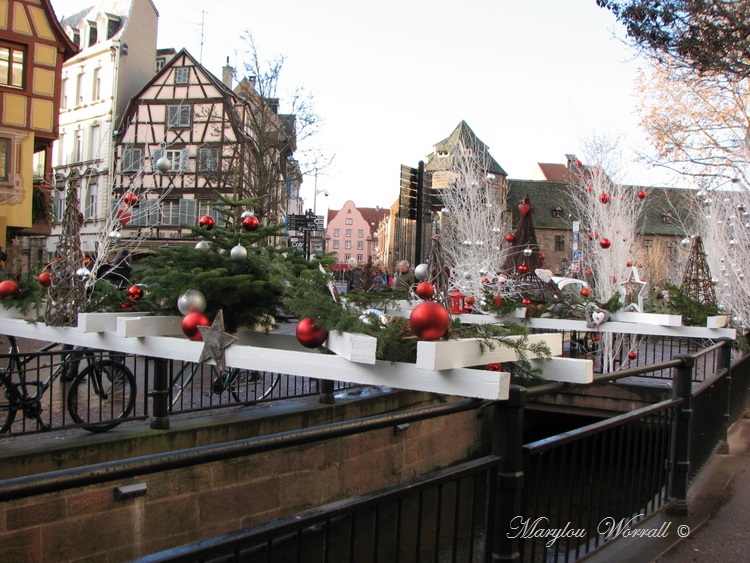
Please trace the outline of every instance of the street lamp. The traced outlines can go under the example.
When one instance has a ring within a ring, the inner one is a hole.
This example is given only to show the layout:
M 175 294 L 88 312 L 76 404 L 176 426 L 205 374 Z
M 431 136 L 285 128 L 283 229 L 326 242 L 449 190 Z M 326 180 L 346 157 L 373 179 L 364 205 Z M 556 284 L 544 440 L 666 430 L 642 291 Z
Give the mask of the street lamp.
M 316 168 L 314 179 L 314 199 L 313 212 L 317 217 L 316 209 L 317 199 L 317 195 L 321 193 L 326 197 L 328 197 L 329 193 L 327 189 L 322 189 L 318 190 L 317 186 L 317 182 L 318 172 Z

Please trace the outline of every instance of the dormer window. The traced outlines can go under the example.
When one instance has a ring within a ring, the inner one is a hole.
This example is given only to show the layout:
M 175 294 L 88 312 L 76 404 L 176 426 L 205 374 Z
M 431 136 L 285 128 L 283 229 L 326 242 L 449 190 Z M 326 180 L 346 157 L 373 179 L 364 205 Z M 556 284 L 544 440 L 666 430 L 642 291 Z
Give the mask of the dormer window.
M 673 224 L 675 220 L 674 215 L 671 211 L 668 211 L 662 215 L 662 220 L 664 224 Z
M 175 84 L 187 84 L 189 80 L 189 67 L 176 67 L 175 70 Z
M 120 24 L 120 19 L 113 16 L 109 16 L 107 24 L 107 39 L 111 39 L 117 32 L 119 28 Z
M 555 206 L 551 211 L 552 217 L 558 219 L 562 219 L 564 216 L 564 210 L 559 206 Z
M 98 33 L 97 26 L 96 22 L 89 21 L 88 24 L 89 31 L 88 40 L 88 46 L 91 46 L 97 43 L 98 39 Z

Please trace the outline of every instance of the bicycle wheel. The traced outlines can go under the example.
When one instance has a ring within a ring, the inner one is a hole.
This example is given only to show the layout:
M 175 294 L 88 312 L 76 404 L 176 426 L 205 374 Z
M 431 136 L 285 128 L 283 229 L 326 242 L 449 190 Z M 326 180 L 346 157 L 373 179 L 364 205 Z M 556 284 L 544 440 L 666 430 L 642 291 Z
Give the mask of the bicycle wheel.
M 231 368 L 222 375 L 227 378 L 230 391 L 233 397 L 237 402 L 246 403 L 256 402 L 269 397 L 278 384 L 280 379 L 280 374 L 276 373 L 261 372 L 254 370 L 248 370 L 236 368 Z
M 192 382 L 198 367 L 198 364 L 193 364 L 191 368 L 187 362 L 173 377 L 171 384 L 171 397 L 169 405 L 169 410 L 171 411 L 174 405 L 181 403 L 181 399 L 185 390 L 191 391 Z
M 90 364 L 80 372 L 72 384 L 68 396 L 68 410 L 73 420 L 87 430 L 94 432 L 104 432 L 120 424 L 134 408 L 136 396 L 136 383 L 132 372 L 120 362 L 109 360 L 101 360 Z
M 5 433 L 9 431 L 16 415 L 17 409 L 12 398 L 15 397 L 15 389 L 11 388 L 10 378 L 3 376 L 2 385 L 0 388 L 0 421 L 2 421 L 2 426 L 0 426 L 0 433 Z

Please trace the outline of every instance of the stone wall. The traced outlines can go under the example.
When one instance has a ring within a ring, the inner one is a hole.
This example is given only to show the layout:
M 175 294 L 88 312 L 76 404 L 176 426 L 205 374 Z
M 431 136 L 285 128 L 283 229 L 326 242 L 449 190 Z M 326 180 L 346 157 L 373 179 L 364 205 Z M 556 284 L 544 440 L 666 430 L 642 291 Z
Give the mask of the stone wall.
M 476 410 L 415 422 L 398 431 L 392 427 L 286 449 L 196 465 L 135 478 L 3 502 L 0 508 L 0 561 L 117 561 L 126 560 L 185 543 L 226 533 L 336 500 L 368 492 L 448 466 L 472 456 L 482 449 L 481 420 Z M 380 410 L 394 398 L 389 395 L 362 401 L 353 401 L 326 409 L 315 408 L 317 415 L 288 412 L 289 422 L 311 417 L 350 419 Z M 146 485 L 145 495 L 116 501 L 115 488 L 137 483 Z M 437 400 L 424 394 L 405 394 L 401 398 L 412 397 L 413 407 L 426 405 Z M 105 456 L 107 447 L 117 450 L 116 441 L 105 441 L 96 447 Z M 280 419 L 272 425 L 277 428 L 284 426 Z M 147 435 L 154 432 L 144 428 L 142 432 Z M 180 442 L 175 437 L 168 442 Z

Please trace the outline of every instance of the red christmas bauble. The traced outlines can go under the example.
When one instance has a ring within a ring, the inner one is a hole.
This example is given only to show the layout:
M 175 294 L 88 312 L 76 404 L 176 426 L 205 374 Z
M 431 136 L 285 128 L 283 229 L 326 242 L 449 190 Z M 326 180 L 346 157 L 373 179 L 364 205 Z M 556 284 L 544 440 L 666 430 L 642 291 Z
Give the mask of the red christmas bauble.
M 526 298 L 522 300 L 522 304 L 526 305 L 530 305 L 532 303 L 531 299 Z
M 52 282 L 52 278 L 50 273 L 48 272 L 41 272 L 38 277 L 39 284 L 45 287 L 49 287 L 50 286 Z
M 596 342 L 600 341 L 601 336 L 597 334 L 592 336 L 592 340 Z
M 198 328 L 200 326 L 210 326 L 211 323 L 207 316 L 202 313 L 196 312 L 191 312 L 184 316 L 182 320 L 181 327 L 184 334 L 191 340 L 196 341 L 202 341 L 202 336 Z
M 315 319 L 307 317 L 300 320 L 296 329 L 296 336 L 299 342 L 304 346 L 308 348 L 316 348 L 322 345 L 326 340 L 329 332 L 314 325 Z
M 586 287 L 585 287 L 581 289 L 580 294 L 581 296 L 586 297 L 590 296 L 591 294 L 591 289 Z
M 503 305 L 503 298 L 497 295 L 494 298 L 494 305 L 499 308 L 500 307 Z
M 465 304 L 470 307 L 474 305 L 476 299 L 470 296 L 465 298 Z
M 251 232 L 257 229 L 259 225 L 259 221 L 257 217 L 253 215 L 249 215 L 242 219 L 242 224 L 245 230 Z
M 523 274 L 527 272 L 529 267 L 524 264 L 520 264 L 517 269 L 518 273 Z
M 135 205 L 138 201 L 138 197 L 134 194 L 130 192 L 127 192 L 123 197 L 123 202 L 128 205 L 131 206 Z
M 637 352 L 633 351 L 632 351 L 628 353 L 628 358 L 632 360 L 637 358 Z
M 637 193 L 637 197 L 642 200 L 646 198 L 647 196 L 647 192 L 643 190 L 641 190 Z
M 424 300 L 430 299 L 434 296 L 435 292 L 435 288 L 433 284 L 429 282 L 424 281 L 419 283 L 416 287 L 415 292 L 417 296 Z
M 12 280 L 3 280 L 0 284 L 0 299 L 5 299 L 9 297 L 16 298 L 20 293 L 20 288 L 16 282 Z
M 631 267 L 633 266 L 633 262 L 632 261 L 628 261 L 626 264 L 627 267 Z
M 522 217 L 525 217 L 533 207 L 530 204 L 526 203 L 520 203 L 518 207 L 519 212 Z
M 431 341 L 439 340 L 447 333 L 450 322 L 450 317 L 445 307 L 433 301 L 426 301 L 419 304 L 412 310 L 409 320 L 410 328 L 420 340 Z
M 594 240 L 598 238 L 599 236 L 598 232 L 594 231 L 590 231 L 589 234 L 589 236 L 590 240 Z
M 144 293 L 143 289 L 137 285 L 130 286 L 127 291 L 127 294 L 130 300 L 134 301 L 138 301 L 143 297 Z
M 505 237 L 506 242 L 511 243 L 515 241 L 515 238 L 513 234 L 506 234 Z
M 116 217 L 122 227 L 126 225 L 130 222 L 132 215 L 130 209 L 126 206 L 122 205 L 117 208 Z
M 610 199 L 610 196 L 607 194 L 602 194 L 599 196 L 599 200 L 602 204 L 606 204 L 609 203 Z
M 199 219 L 198 224 L 199 226 L 204 228 L 208 230 L 211 230 L 215 225 L 215 221 L 211 216 L 205 215 Z
M 584 275 L 587 276 L 593 276 L 594 273 L 592 269 L 585 269 L 584 271 Z
M 580 167 L 582 166 L 582 162 L 579 160 L 575 160 L 574 162 L 575 166 Z
M 546 258 L 546 254 L 542 252 L 539 254 L 539 258 L 542 260 L 545 260 Z
M 606 238 L 602 238 L 604 239 L 601 239 L 600 244 L 601 248 L 606 249 L 607 249 L 611 246 L 611 242 L 610 239 Z
M 590 193 L 594 191 L 594 187 L 591 185 L 586 185 L 584 189 L 585 189 L 586 192 Z

